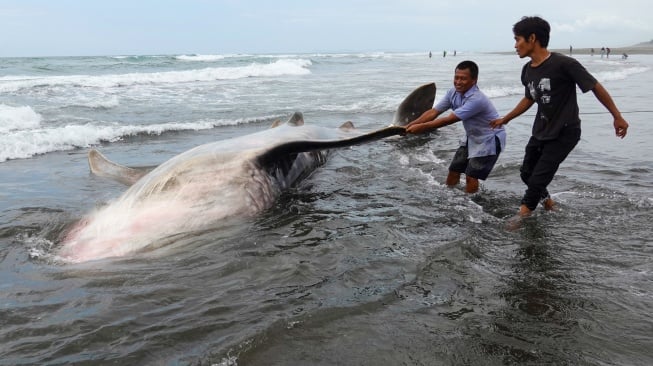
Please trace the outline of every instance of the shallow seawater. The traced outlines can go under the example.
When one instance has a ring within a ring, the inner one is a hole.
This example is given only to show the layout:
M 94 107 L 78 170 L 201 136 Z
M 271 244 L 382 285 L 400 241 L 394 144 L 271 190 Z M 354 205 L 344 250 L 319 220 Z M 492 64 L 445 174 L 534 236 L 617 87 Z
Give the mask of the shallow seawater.
M 561 168 L 549 189 L 558 203 L 556 212 L 539 211 L 515 230 L 506 230 L 506 219 L 515 213 L 524 188 L 519 178 L 519 167 L 532 116 L 510 122 L 508 148 L 478 194 L 466 195 L 460 186 L 451 190 L 442 184 L 462 130 L 456 126 L 425 136 L 395 138 L 333 151 L 327 163 L 279 198 L 274 206 L 256 217 L 239 219 L 223 227 L 178 235 L 132 256 L 78 264 L 60 263 L 53 256 L 67 227 L 93 208 L 109 203 L 125 190 L 125 186 L 89 174 L 83 147 L 0 162 L 0 323 L 0 365 L 127 364 L 152 365 L 589 365 L 651 365 L 653 288 L 652 273 L 653 165 L 646 137 L 652 133 L 644 101 L 629 97 L 632 90 L 644 90 L 648 76 L 605 83 L 631 123 L 631 135 L 622 141 L 614 138 L 608 117 L 591 95 L 580 96 L 584 137 Z M 157 165 L 180 152 L 203 143 L 266 129 L 273 117 L 261 121 L 198 131 L 169 131 L 156 135 L 135 135 L 99 146 L 110 159 L 129 165 Z M 335 126 L 348 118 L 367 130 L 388 124 L 391 112 L 310 112 L 306 118 Z M 519 97 L 510 95 L 493 100 L 504 113 Z M 390 61 L 354 61 L 370 67 Z M 337 65 L 344 73 L 354 66 Z

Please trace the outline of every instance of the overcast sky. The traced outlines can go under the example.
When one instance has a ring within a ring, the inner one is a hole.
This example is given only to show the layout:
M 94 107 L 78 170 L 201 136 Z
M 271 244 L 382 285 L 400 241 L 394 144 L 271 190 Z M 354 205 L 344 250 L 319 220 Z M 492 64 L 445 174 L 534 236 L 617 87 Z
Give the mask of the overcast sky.
M 17 56 L 161 54 L 204 54 L 396 51 L 400 52 L 453 50 L 464 51 L 513 51 L 512 25 L 524 15 L 538 15 L 548 20 L 552 27 L 550 48 L 587 47 L 623 47 L 653 39 L 653 17 L 646 0 L 543 0 L 537 1 L 495 0 L 257 0 L 0 0 L 0 57 Z

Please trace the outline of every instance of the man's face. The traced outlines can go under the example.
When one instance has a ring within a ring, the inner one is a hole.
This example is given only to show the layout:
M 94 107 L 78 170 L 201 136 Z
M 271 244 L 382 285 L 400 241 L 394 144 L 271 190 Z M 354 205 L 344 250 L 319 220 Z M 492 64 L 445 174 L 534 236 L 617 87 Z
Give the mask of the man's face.
M 530 54 L 533 49 L 535 38 L 533 34 L 528 38 L 521 36 L 514 36 L 515 42 L 514 47 L 519 57 L 523 58 L 530 55 Z
M 471 73 L 469 69 L 456 69 L 454 77 L 454 87 L 456 91 L 460 93 L 464 93 L 476 84 L 476 80 L 472 78 Z

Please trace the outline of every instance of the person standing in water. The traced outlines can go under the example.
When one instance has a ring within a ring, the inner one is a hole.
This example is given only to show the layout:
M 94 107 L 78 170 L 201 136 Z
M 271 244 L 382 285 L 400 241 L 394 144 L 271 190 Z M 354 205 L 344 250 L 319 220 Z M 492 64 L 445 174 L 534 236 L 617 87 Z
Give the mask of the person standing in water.
M 425 112 L 418 118 L 406 125 L 406 132 L 410 134 L 422 134 L 461 121 L 466 133 L 463 137 L 450 165 L 446 183 L 450 187 L 454 187 L 459 183 L 461 174 L 465 173 L 466 179 L 465 192 L 474 194 L 479 188 L 479 180 L 485 180 L 493 168 L 501 151 L 505 150 L 506 134 L 504 128 L 491 129 L 489 123 L 500 116 L 486 95 L 481 92 L 477 85 L 479 70 L 477 64 L 472 61 L 463 61 L 456 66 L 453 81 L 454 87 L 449 89 L 444 97 L 435 107 Z M 451 113 L 443 117 L 437 117 L 450 108 Z
M 551 198 L 547 189 L 559 167 L 580 140 L 581 133 L 579 113 L 576 91 L 577 85 L 583 93 L 591 90 L 595 96 L 613 116 L 613 126 L 617 137 L 624 138 L 629 126 L 607 91 L 576 59 L 548 50 L 550 27 L 549 23 L 540 17 L 524 17 L 513 26 L 515 48 L 520 58 L 530 57 L 530 61 L 523 66 L 521 74 L 521 81 L 525 88 L 525 95 L 512 110 L 503 117 L 491 122 L 492 128 L 500 128 L 529 109 L 533 104 L 537 104 L 537 111 L 532 129 L 532 135 L 526 146 L 523 161 L 520 170 L 521 178 L 527 187 L 518 212 L 519 217 L 529 216 L 541 201 L 545 209 L 550 210 L 554 208 L 555 203 Z

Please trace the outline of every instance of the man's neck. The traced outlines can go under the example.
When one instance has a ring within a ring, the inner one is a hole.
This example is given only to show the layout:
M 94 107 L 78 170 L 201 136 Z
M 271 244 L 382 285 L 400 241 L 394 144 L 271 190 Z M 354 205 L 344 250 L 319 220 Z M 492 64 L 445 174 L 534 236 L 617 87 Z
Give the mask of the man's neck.
M 531 60 L 531 66 L 535 67 L 538 66 L 545 61 L 549 57 L 551 53 L 545 48 L 537 48 L 535 49 L 534 49 L 530 56 Z

